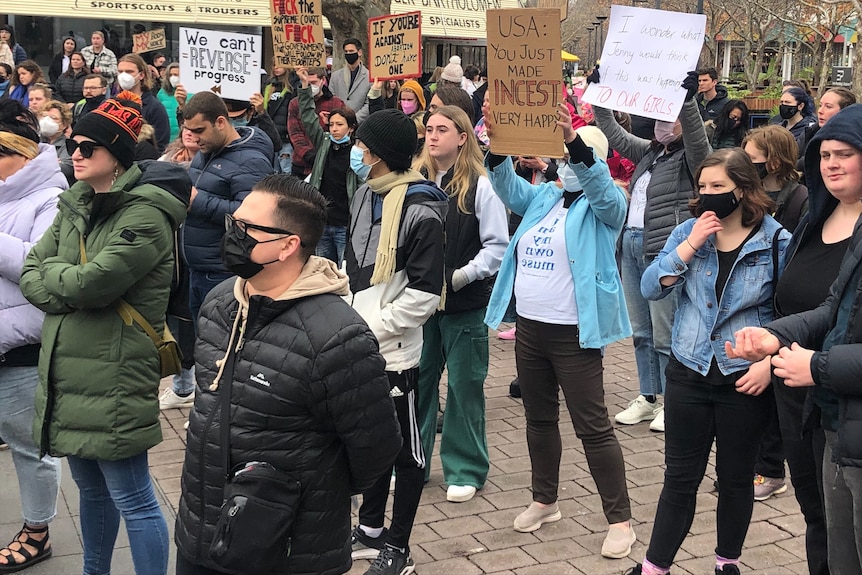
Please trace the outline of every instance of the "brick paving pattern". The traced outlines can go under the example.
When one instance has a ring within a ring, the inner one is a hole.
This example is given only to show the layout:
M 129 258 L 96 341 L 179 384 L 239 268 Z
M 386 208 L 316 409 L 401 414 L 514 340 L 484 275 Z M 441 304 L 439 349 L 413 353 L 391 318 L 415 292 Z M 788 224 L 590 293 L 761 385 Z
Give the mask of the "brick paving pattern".
M 629 559 L 607 560 L 598 554 L 607 528 L 595 486 L 587 470 L 585 458 L 565 409 L 561 409 L 561 429 L 564 444 L 559 501 L 563 519 L 528 535 L 512 530 L 513 518 L 530 503 L 530 463 L 525 438 L 522 402 L 508 397 L 509 382 L 515 377 L 514 343 L 499 341 L 491 330 L 489 375 L 486 384 L 487 428 L 491 467 L 487 484 L 469 503 L 448 503 L 438 455 L 433 456 L 431 479 L 424 490 L 410 543 L 418 575 L 619 575 L 644 556 L 663 479 L 663 435 L 649 432 L 647 422 L 632 426 L 615 426 L 626 460 L 628 486 L 638 540 Z M 805 575 L 804 522 L 790 486 L 787 492 L 756 504 L 742 559 L 745 575 Z M 163 442 L 149 452 L 151 469 L 171 530 L 179 498 L 187 410 L 174 409 L 162 413 Z M 77 575 L 81 573 L 81 551 L 76 488 L 65 466 L 59 515 L 50 529 L 56 557 L 24 572 L 30 575 Z M 714 562 L 716 494 L 711 490 L 715 472 L 711 462 L 698 496 L 698 511 L 690 533 L 678 555 L 673 575 L 712 575 Z M 607 347 L 605 358 L 605 392 L 611 417 L 637 395 L 636 369 L 630 339 Z M 0 537 L 4 545 L 20 527 L 17 481 L 9 452 L 0 453 Z M 122 528 L 112 571 L 117 575 L 133 574 L 126 538 Z M 362 575 L 370 563 L 357 560 L 349 575 Z

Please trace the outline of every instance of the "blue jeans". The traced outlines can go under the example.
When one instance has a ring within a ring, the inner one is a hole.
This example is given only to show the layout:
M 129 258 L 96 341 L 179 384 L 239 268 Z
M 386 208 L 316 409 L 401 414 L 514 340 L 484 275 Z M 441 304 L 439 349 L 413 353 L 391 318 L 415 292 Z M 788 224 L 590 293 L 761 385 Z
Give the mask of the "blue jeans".
M 39 382 L 37 367 L 0 367 L 0 436 L 9 445 L 17 475 L 24 521 L 28 524 L 36 526 L 50 522 L 55 516 L 61 469 L 59 460 L 49 456 L 39 457 L 40 448 L 34 443 L 33 432 L 34 404 L 35 392 Z
M 316 255 L 327 258 L 334 262 L 340 267 L 343 258 L 347 240 L 347 227 L 343 226 L 334 226 L 326 225 L 316 248 Z
M 292 158 L 293 148 L 292 144 L 288 142 L 289 143 L 284 143 L 278 154 L 278 158 L 282 174 L 291 174 L 292 168 Z
M 118 532 L 121 514 L 125 522 L 136 575 L 166 575 L 169 552 L 169 534 L 167 525 L 154 493 L 149 472 L 147 452 L 117 461 L 83 459 L 76 456 L 68 456 L 72 476 L 79 488 L 80 498 L 81 528 L 84 552 L 84 575 L 110 575 L 112 555 Z
M 202 304 L 208 293 L 219 284 L 233 275 L 226 271 L 222 272 L 214 272 L 198 271 L 189 269 L 189 287 L 190 291 L 189 302 L 189 308 L 196 331 L 198 317 Z
M 641 395 L 658 395 L 664 393 L 665 371 L 670 357 L 673 321 L 678 297 L 675 292 L 658 301 L 648 301 L 642 295 L 640 285 L 642 275 L 651 262 L 643 255 L 643 229 L 626 227 L 623 232 L 622 243 L 621 276 L 628 312 L 633 332 L 633 341 L 639 380 L 639 387 Z

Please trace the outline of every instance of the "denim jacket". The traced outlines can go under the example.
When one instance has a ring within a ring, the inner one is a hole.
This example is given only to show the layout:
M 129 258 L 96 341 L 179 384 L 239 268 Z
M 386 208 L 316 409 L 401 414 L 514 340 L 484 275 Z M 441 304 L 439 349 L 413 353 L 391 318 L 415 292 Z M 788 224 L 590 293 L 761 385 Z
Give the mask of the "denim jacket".
M 615 246 L 625 219 L 627 202 L 624 192 L 613 182 L 604 159 L 597 159 L 590 168 L 581 163 L 570 163 L 585 192 L 574 201 L 567 212 L 565 226 L 567 251 L 574 283 L 579 320 L 579 343 L 582 348 L 599 348 L 632 334 L 615 258 Z M 504 255 L 487 310 L 485 323 L 494 329 L 499 325 L 511 299 L 518 265 L 516 247 L 521 237 L 545 217 L 563 196 L 563 190 L 551 181 L 534 186 L 515 173 L 511 158 L 507 158 L 502 164 L 488 170 L 488 176 L 496 193 L 508 208 L 523 218 Z M 565 297 L 567 294 L 548 294 L 548 297 Z
M 689 235 L 697 219 L 691 218 L 674 229 L 661 252 L 643 274 L 641 282 L 642 295 L 649 300 L 658 300 L 669 294 L 672 289 L 681 289 L 679 306 L 675 316 L 672 335 L 672 353 L 682 364 L 702 375 L 706 375 L 714 356 L 721 372 L 726 375 L 747 369 L 751 362 L 740 359 L 728 359 L 724 349 L 724 341 L 733 341 L 735 332 L 746 326 L 761 326 L 773 320 L 773 298 L 775 282 L 772 246 L 776 231 L 783 228 L 771 216 L 765 216 L 760 228 L 748 242 L 743 245 L 730 273 L 720 301 L 716 302 L 715 283 L 719 266 L 717 252 L 711 237 L 697 252 L 687 265 L 678 255 L 676 249 Z M 779 234 L 778 257 L 778 273 L 782 271 L 791 234 L 783 229 Z M 660 279 L 666 276 L 677 276 L 680 280 L 671 286 L 661 286 Z

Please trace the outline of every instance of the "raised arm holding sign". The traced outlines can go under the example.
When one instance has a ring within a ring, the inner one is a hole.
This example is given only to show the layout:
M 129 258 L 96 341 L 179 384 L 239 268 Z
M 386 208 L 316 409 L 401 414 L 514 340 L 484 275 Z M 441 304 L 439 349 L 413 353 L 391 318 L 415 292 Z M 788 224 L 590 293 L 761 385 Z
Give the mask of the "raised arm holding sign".
M 679 86 L 688 71 L 696 68 L 699 55 L 703 45 L 706 19 L 705 15 L 681 13 L 615 5 L 611 9 L 607 38 L 601 54 L 601 82 L 589 86 L 582 99 L 590 104 L 665 121 L 676 121 L 686 94 Z

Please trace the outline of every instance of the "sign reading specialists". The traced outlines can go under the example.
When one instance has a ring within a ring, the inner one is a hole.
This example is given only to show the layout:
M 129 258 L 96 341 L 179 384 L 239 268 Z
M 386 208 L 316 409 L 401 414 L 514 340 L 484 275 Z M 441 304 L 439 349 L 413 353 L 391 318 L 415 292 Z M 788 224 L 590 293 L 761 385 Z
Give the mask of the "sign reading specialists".
M 163 49 L 167 46 L 166 41 L 165 31 L 162 27 L 158 29 L 151 30 L 138 34 L 133 34 L 133 53 L 143 53 L 159 49 Z
M 254 93 L 260 91 L 262 42 L 261 36 L 181 27 L 179 31 L 180 37 L 180 75 L 183 84 L 189 93 L 196 93 L 209 90 L 225 98 L 246 100 Z
M 529 9 L 491 10 L 487 11 L 487 45 L 489 89 L 493 127 L 493 136 L 490 143 L 492 153 L 500 155 L 529 155 L 541 157 L 560 157 L 563 148 L 561 135 L 555 124 L 557 119 L 556 106 L 562 100 L 560 17 L 560 9 Z
M 385 80 L 417 77 L 422 75 L 421 56 L 421 11 L 368 19 L 369 68 L 371 80 Z
M 275 60 L 283 66 L 304 66 L 309 67 L 324 66 L 326 58 L 324 44 L 324 36 L 322 20 L 322 0 L 271 0 L 271 12 L 272 16 L 271 27 Z
M 706 16 L 615 5 L 611 7 L 607 38 L 601 54 L 601 84 L 590 84 L 583 96 L 583 100 L 594 105 L 665 121 L 676 121 L 686 96 L 681 84 L 688 71 L 696 68 L 704 40 Z

